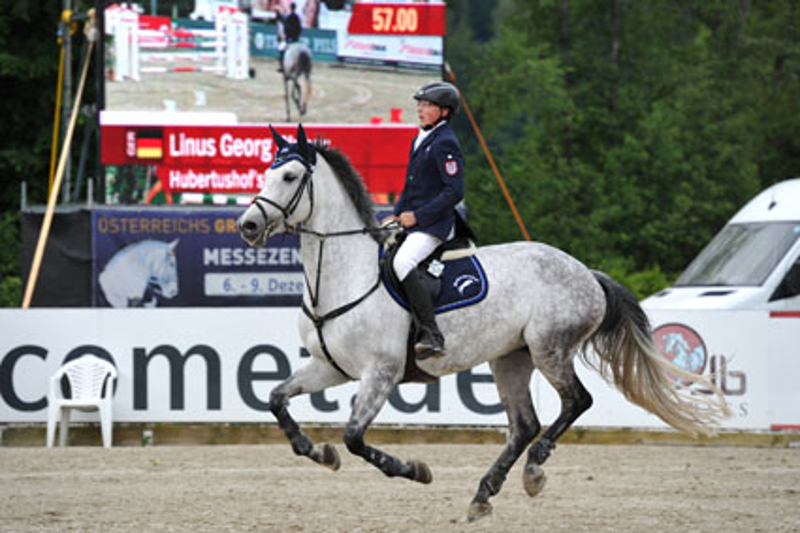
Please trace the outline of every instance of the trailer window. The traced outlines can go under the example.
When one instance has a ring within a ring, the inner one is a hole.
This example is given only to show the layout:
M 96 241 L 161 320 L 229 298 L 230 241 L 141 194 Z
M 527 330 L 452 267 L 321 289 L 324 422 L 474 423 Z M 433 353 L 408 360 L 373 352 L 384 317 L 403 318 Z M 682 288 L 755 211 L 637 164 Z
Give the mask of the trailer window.
M 675 286 L 760 286 L 800 236 L 800 222 L 771 222 L 765 223 L 731 224 L 724 227 L 693 261 L 676 282 Z

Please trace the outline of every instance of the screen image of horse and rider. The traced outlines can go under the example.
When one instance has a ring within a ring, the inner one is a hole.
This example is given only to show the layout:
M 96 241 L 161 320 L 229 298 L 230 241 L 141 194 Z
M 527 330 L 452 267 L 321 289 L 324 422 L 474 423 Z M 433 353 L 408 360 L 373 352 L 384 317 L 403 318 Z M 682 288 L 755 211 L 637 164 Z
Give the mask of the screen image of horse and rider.
M 355 29 L 351 21 L 360 2 L 349 0 L 195 0 L 193 12 L 184 12 L 178 4 L 167 15 L 161 1 L 155 14 L 149 12 L 150 2 L 135 3 L 131 13 L 106 8 L 106 46 L 105 110 L 159 113 L 201 113 L 223 123 L 254 124 L 301 122 L 308 124 L 415 124 L 416 116 L 412 95 L 422 84 L 441 78 L 445 36 L 412 31 L 423 25 L 428 8 L 434 5 L 399 1 L 386 4 L 373 3 L 366 29 Z M 246 17 L 246 25 L 237 29 L 227 22 L 231 17 L 224 8 L 237 9 Z M 136 25 L 136 33 L 121 33 L 123 19 Z M 245 38 L 249 46 L 236 47 Z M 349 33 L 350 29 L 373 33 Z M 387 30 L 387 34 L 375 34 L 375 30 Z

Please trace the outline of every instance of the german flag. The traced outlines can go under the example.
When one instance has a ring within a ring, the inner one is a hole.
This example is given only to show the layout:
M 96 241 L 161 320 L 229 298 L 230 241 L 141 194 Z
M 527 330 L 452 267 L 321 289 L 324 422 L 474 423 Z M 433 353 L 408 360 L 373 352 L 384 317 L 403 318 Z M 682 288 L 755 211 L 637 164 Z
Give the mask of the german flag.
M 136 157 L 140 159 L 161 159 L 163 156 L 163 135 L 161 130 L 139 130 L 136 134 Z

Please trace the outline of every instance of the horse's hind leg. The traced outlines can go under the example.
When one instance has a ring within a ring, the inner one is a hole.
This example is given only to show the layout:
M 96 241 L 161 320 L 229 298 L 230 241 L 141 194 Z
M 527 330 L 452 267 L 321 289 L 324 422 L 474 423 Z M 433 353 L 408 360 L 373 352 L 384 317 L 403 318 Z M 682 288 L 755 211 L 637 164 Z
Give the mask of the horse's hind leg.
M 561 410 L 557 419 L 530 448 L 523 476 L 526 490 L 530 496 L 535 496 L 541 489 L 541 484 L 537 483 L 536 479 L 543 479 L 541 465 L 545 462 L 556 445 L 557 440 L 574 422 L 581 414 L 590 408 L 593 402 L 592 398 L 575 373 L 573 358 L 574 350 L 561 348 L 534 354 L 533 359 L 536 366 L 558 393 L 561 401 Z
M 527 350 L 521 350 L 507 355 L 490 363 L 501 401 L 506 410 L 509 421 L 509 433 L 505 449 L 480 482 L 477 492 L 470 505 L 468 515 L 469 522 L 490 514 L 492 505 L 487 500 L 499 492 L 511 468 L 516 461 L 540 430 L 540 424 L 531 401 L 530 388 L 530 379 L 534 368 L 531 357 Z
M 411 461 L 404 463 L 399 459 L 387 453 L 366 444 L 364 440 L 364 435 L 369 425 L 374 419 L 384 404 L 395 385 L 398 370 L 390 365 L 386 365 L 372 371 L 368 374 L 362 377 L 358 393 L 355 400 L 352 413 L 345 429 L 344 440 L 348 451 L 360 457 L 380 470 L 388 477 L 402 477 L 423 483 L 429 483 L 433 480 L 431 473 L 426 464 L 419 461 Z
M 336 370 L 323 362 L 313 359 L 309 363 L 301 368 L 286 380 L 273 389 L 270 395 L 270 409 L 290 442 L 293 450 L 297 455 L 306 456 L 318 463 L 335 470 L 340 467 L 340 459 L 335 447 L 329 444 L 314 445 L 310 438 L 302 432 L 298 425 L 288 412 L 288 404 L 291 397 L 301 394 L 316 392 L 343 383 L 347 379 Z
M 301 87 L 301 94 L 300 111 L 301 115 L 305 114 L 307 110 L 309 99 L 310 101 L 312 91 L 312 87 L 310 78 L 306 74 L 305 79 L 305 83 Z

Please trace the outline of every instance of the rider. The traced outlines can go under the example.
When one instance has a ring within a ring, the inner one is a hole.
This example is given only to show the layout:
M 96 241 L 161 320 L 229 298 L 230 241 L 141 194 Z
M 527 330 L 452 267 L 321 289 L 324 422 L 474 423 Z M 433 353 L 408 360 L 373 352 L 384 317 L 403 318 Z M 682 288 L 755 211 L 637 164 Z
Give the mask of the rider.
M 403 191 L 389 220 L 395 220 L 406 229 L 407 235 L 396 253 L 393 263 L 394 271 L 408 298 L 417 330 L 414 349 L 419 360 L 444 355 L 444 339 L 435 321 L 433 297 L 425 288 L 424 274 L 416 267 L 454 233 L 455 207 L 463 197 L 463 177 L 464 159 L 460 145 L 449 123 L 459 107 L 459 92 L 453 85 L 439 80 L 425 85 L 414 94 L 420 126 L 420 130 L 412 143 Z
M 279 45 L 279 72 L 283 72 L 283 60 L 286 50 L 290 44 L 298 42 L 302 31 L 302 27 L 299 15 L 296 12 L 296 2 L 290 3 L 290 14 L 284 15 L 279 11 L 275 11 L 277 20 L 281 25 L 283 38 Z

